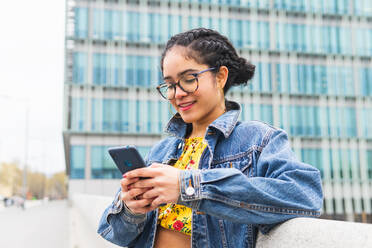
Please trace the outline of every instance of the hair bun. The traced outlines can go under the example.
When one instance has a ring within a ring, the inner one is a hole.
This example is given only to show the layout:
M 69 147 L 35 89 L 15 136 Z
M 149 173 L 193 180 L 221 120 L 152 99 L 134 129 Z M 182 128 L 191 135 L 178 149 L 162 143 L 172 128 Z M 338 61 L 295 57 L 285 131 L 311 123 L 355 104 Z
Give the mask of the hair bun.
M 235 86 L 240 85 L 244 84 L 243 85 L 247 84 L 249 80 L 253 78 L 255 70 L 255 66 L 249 62 L 244 58 L 243 57 L 239 57 L 238 62 L 238 72 L 234 80 L 233 85 Z

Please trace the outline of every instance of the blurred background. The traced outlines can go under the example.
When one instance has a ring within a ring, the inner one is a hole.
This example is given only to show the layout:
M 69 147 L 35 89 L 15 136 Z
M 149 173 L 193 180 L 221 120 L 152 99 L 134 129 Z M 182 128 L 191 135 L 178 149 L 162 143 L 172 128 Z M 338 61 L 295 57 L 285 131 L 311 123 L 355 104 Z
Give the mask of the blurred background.
M 289 133 L 292 147 L 299 159 L 316 167 L 321 171 L 325 198 L 321 218 L 372 223 L 372 113 L 372 2 L 368 0 L 196 0 L 183 1 L 123 0 L 69 0 L 54 2 L 39 0 L 30 2 L 7 3 L 1 11 L 1 31 L 0 134 L 0 194 L 2 198 L 19 197 L 29 199 L 72 199 L 74 195 L 92 195 L 112 198 L 119 185 L 120 174 L 108 156 L 107 148 L 113 146 L 135 144 L 144 157 L 154 143 L 164 137 L 162 131 L 172 114 L 167 103 L 158 96 L 155 86 L 161 81 L 160 56 L 166 42 L 172 35 L 192 28 L 203 27 L 214 29 L 229 37 L 239 54 L 257 66 L 255 76 L 248 86 L 233 88 L 226 97 L 242 104 L 241 121 L 261 120 L 283 129 Z

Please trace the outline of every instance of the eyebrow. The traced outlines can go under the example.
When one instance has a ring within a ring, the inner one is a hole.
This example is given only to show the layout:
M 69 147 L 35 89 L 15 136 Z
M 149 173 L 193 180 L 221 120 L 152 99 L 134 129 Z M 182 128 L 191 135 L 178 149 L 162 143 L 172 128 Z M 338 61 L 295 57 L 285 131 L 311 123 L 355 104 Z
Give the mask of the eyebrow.
M 177 76 L 179 77 L 189 72 L 196 71 L 197 71 L 197 69 L 193 69 L 189 68 L 191 69 L 187 69 L 183 71 L 178 73 Z M 164 80 L 168 79 L 172 79 L 172 77 L 171 76 L 167 76 L 163 78 Z

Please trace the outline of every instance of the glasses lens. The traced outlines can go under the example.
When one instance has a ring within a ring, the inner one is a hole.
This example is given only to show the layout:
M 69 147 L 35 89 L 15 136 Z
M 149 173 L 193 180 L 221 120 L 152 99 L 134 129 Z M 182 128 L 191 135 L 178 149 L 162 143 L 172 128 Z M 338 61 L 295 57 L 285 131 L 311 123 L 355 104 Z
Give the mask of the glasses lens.
M 165 84 L 161 86 L 160 85 L 159 90 L 160 94 L 166 99 L 172 99 L 174 96 L 174 87 L 170 86 L 172 85 Z
M 188 92 L 186 93 L 191 93 L 195 92 L 198 86 L 197 82 L 197 78 L 193 75 L 189 74 L 190 75 L 186 75 L 180 79 L 180 85 L 184 91 Z

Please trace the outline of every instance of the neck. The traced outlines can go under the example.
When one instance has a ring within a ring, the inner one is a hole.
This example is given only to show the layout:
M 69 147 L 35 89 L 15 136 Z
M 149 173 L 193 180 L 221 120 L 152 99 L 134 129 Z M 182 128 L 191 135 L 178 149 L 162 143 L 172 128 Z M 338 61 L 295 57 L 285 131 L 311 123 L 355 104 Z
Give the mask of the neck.
M 222 108 L 219 108 L 214 111 L 214 112 L 207 115 L 207 118 L 205 118 L 199 121 L 195 122 L 192 123 L 192 130 L 190 136 L 189 134 L 189 138 L 200 137 L 204 137 L 208 126 L 215 120 L 224 113 L 226 112 L 226 109 L 224 104 Z

